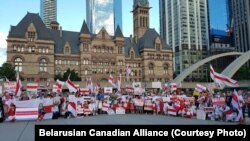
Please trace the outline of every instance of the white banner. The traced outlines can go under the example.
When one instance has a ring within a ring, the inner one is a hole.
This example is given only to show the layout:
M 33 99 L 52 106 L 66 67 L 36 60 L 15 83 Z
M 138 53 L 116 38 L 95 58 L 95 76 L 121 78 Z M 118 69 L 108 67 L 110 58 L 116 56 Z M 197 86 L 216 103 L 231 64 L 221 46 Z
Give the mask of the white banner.
M 0 86 L 0 94 L 3 94 L 2 90 L 2 86 Z
M 16 108 L 15 117 L 16 120 L 37 120 L 38 116 L 38 108 Z
M 162 85 L 161 82 L 152 82 L 152 88 L 156 88 L 154 89 L 158 88 L 156 89 L 162 89 Z
M 16 82 L 5 82 L 4 85 L 4 92 L 10 92 L 15 93 L 16 89 Z
M 121 107 L 117 107 L 119 108 L 116 108 L 116 114 L 119 115 L 124 115 L 125 113 L 125 109 Z
M 113 88 L 111 87 L 105 87 L 104 89 L 104 93 L 108 94 L 112 94 L 113 92 Z
M 134 94 L 137 95 L 143 95 L 141 94 L 145 93 L 145 89 L 143 88 L 134 88 Z

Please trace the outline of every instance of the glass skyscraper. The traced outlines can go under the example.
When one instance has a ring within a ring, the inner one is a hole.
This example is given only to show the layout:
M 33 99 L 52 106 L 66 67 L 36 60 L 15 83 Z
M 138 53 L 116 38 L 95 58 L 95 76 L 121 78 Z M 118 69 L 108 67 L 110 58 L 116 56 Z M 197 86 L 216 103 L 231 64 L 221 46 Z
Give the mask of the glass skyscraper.
M 50 23 L 53 21 L 57 21 L 57 0 L 40 0 L 40 15 L 47 28 L 51 27 L 50 26 Z
M 174 70 L 177 75 L 197 62 L 205 57 L 209 48 L 208 17 L 207 0 L 159 0 L 160 6 L 160 30 L 162 38 L 166 41 L 166 43 L 172 47 L 174 54 L 173 62 L 174 64 Z M 193 73 L 190 77 L 195 79 L 203 78 L 206 74 L 206 70 L 201 67 Z
M 105 28 L 110 35 L 114 35 L 114 32 L 118 25 L 119 25 L 122 30 L 122 1 L 120 0 L 86 0 L 86 3 L 87 23 L 91 33 L 97 34 L 101 29 L 103 27 Z

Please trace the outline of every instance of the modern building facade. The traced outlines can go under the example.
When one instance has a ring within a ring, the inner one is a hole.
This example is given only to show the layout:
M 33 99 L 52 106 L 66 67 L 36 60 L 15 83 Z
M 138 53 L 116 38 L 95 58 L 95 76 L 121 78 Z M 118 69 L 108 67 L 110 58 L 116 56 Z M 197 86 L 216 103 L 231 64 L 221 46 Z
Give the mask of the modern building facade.
M 162 38 L 169 44 L 172 49 L 174 53 L 174 70 L 177 76 L 179 74 L 190 66 L 203 58 L 205 58 L 209 49 L 209 35 L 208 14 L 208 9 L 207 0 L 159 0 L 160 4 L 160 29 Z M 207 73 L 206 68 L 202 67 L 192 73 L 192 75 L 188 78 L 193 79 L 199 79 L 204 78 Z
M 54 21 L 57 21 L 57 0 L 40 0 L 40 15 L 46 27 L 48 28 L 50 27 L 50 23 Z
M 117 28 L 118 24 L 122 30 L 122 1 L 120 0 L 104 0 L 106 1 L 98 0 L 86 0 L 86 8 L 87 20 L 87 24 L 90 29 L 90 32 L 96 34 L 104 27 L 110 35 L 114 35 L 115 31 L 116 27 Z
M 232 45 L 232 38 L 226 34 L 226 32 L 213 30 L 213 32 L 210 32 L 210 52 L 209 50 L 210 56 L 219 54 L 228 52 L 232 52 L 236 51 L 235 47 L 233 46 Z M 217 72 L 221 72 L 222 71 L 233 62 L 236 58 L 236 56 L 229 56 L 225 57 L 219 58 L 211 62 L 211 63 L 213 67 Z
M 63 74 L 68 68 L 75 69 L 82 79 L 82 81 L 86 81 L 87 78 L 92 78 L 93 81 L 107 82 L 107 79 L 111 73 L 115 78 L 121 73 L 125 81 L 125 71 L 127 66 L 131 67 L 133 73 L 129 81 L 145 82 L 158 81 L 165 82 L 172 79 L 173 75 L 172 66 L 172 51 L 160 37 L 160 35 L 146 23 L 149 23 L 149 15 L 149 4 L 147 0 L 143 1 L 136 1 L 134 4 L 134 8 L 133 12 L 135 23 L 134 37 L 124 37 L 122 32 L 118 25 L 113 37 L 110 35 L 104 27 L 96 34 L 92 34 L 89 29 L 86 22 L 84 20 L 81 30 L 78 32 L 66 31 L 59 29 L 59 25 L 53 24 L 53 28 L 46 28 L 40 17 L 36 14 L 28 13 L 16 26 L 12 26 L 9 33 L 7 41 L 8 45 L 7 54 L 7 62 L 14 64 L 16 69 L 25 80 L 26 81 L 34 81 L 35 79 L 39 79 L 45 81 L 49 79 L 52 80 L 59 73 Z
M 249 51 L 250 49 L 250 1 L 248 0 L 230 0 L 231 2 L 232 15 L 233 19 L 234 34 L 235 44 L 237 51 L 244 52 Z

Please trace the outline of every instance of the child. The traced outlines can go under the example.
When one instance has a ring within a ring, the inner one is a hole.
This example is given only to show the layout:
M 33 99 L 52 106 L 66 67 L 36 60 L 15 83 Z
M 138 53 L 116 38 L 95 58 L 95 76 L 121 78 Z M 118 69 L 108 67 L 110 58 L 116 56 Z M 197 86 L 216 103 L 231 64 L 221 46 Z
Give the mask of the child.
M 45 111 L 42 103 L 40 103 L 38 109 L 38 121 L 39 121 L 43 120 L 45 113 Z

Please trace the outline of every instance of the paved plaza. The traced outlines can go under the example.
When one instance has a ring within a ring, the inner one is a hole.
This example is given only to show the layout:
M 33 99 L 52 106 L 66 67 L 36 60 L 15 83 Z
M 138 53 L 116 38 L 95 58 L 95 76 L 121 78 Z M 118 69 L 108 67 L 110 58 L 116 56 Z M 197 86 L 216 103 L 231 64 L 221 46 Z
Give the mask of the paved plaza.
M 3 123 L 0 124 L 0 141 L 34 141 L 34 126 L 39 124 L 46 125 L 237 125 L 237 123 L 231 123 L 212 121 L 207 121 L 192 119 L 187 119 L 178 117 L 164 116 L 142 115 L 115 115 L 111 116 L 105 115 L 99 115 L 101 116 L 88 117 L 80 118 L 68 119 L 50 120 L 38 122 L 34 121 L 24 122 L 19 122 L 11 123 L 7 122 Z M 248 117 L 246 122 L 249 126 L 250 124 L 250 120 Z

